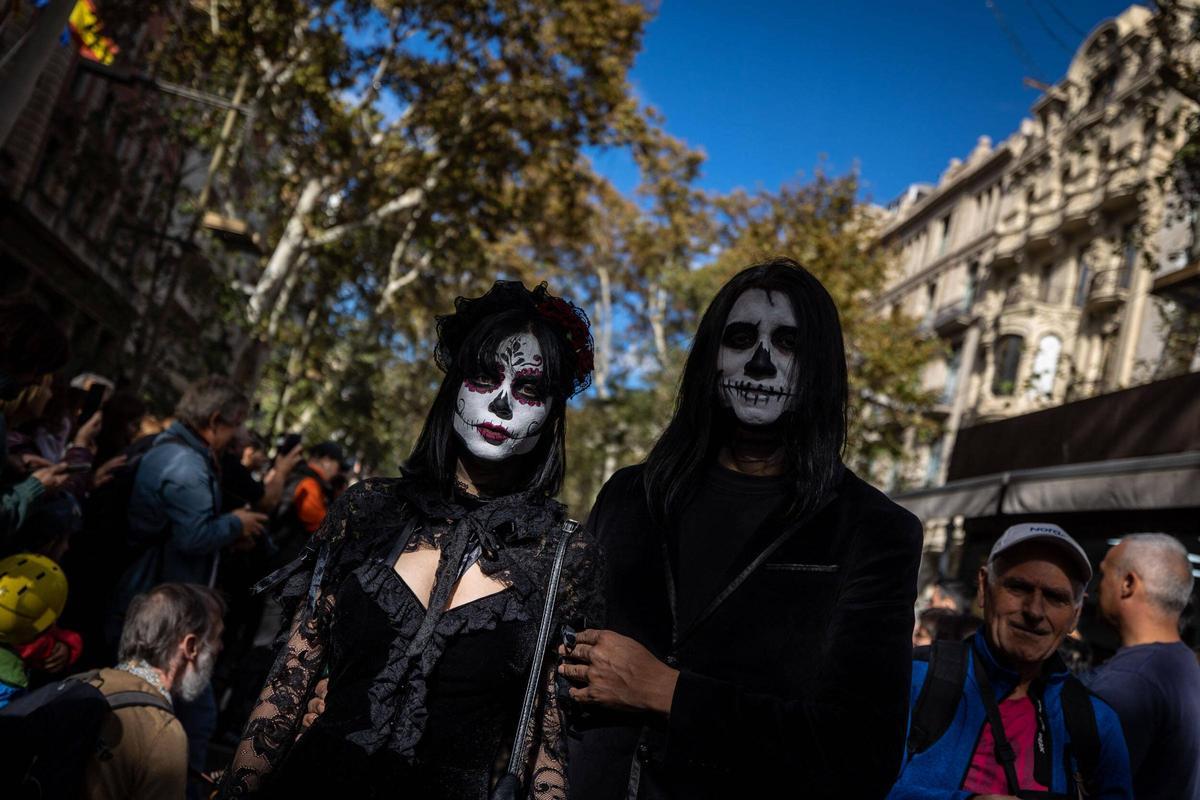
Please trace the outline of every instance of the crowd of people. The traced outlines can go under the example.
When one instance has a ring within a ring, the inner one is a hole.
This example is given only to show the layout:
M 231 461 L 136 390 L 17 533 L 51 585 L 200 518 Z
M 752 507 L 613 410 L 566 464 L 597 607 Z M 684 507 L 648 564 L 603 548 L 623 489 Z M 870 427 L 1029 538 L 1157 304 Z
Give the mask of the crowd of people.
M 32 303 L 0 303 L 0 623 L 0 707 L 10 706 L 10 719 L 0 721 L 0 735 L 13 735 L 44 710 L 40 687 L 55 690 L 64 677 L 85 676 L 104 696 L 138 694 L 137 703 L 109 709 L 122 719 L 124 732 L 113 758 L 69 758 L 36 760 L 39 783 L 76 779 L 85 769 L 88 798 L 181 797 L 190 774 L 193 797 L 202 795 L 210 743 L 236 742 L 270 662 L 279 617 L 268 601 L 251 593 L 254 582 L 297 555 L 355 473 L 336 442 L 305 443 L 299 434 L 287 435 L 274 447 L 246 426 L 251 402 L 231 380 L 212 376 L 189 385 L 168 417 L 152 416 L 138 397 L 99 374 L 62 375 L 69 358 L 68 340 L 50 316 Z M 26 738 L 32 760 L 36 739 Z
M 288 435 L 273 446 L 247 429 L 252 403 L 230 379 L 209 376 L 188 386 L 168 420 L 151 418 L 139 400 L 99 374 L 61 378 L 68 342 L 49 317 L 31 304 L 0 304 L 0 731 L 15 766 L 0 778 L 56 796 L 115 797 L 303 797 L 336 792 L 365 798 L 396 794 L 426 798 L 719 798 L 786 793 L 812 798 L 1200 798 L 1200 662 L 1180 636 L 1180 619 L 1194 592 L 1190 554 L 1175 536 L 1127 533 L 1095 569 L 1071 534 L 1052 523 L 1017 523 L 999 538 L 970 586 L 940 580 L 915 616 L 922 524 L 842 464 L 849 385 L 838 312 L 824 287 L 795 261 L 779 258 L 748 267 L 720 289 L 701 321 L 685 366 L 673 417 L 644 463 L 616 471 L 580 527 L 555 500 L 566 468 L 566 403 L 590 384 L 593 354 L 586 316 L 568 300 L 506 280 L 439 319 L 435 358 L 446 375 L 400 477 L 360 479 L 339 445 Z M 1076 631 L 1088 591 L 1122 646 L 1101 664 Z

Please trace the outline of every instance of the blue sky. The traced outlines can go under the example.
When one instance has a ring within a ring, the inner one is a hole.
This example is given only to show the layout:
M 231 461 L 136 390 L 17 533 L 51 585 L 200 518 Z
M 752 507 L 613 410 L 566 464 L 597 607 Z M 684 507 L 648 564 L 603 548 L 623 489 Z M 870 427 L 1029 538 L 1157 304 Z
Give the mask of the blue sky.
M 649 26 L 632 77 L 638 97 L 665 113 L 667 130 L 708 154 L 701 185 L 722 192 L 738 187 L 772 189 L 813 169 L 825 155 L 827 169 L 842 173 L 857 164 L 864 182 L 864 195 L 880 203 L 891 199 L 912 182 L 935 182 L 951 157 L 965 157 L 984 133 L 997 143 L 1017 128 L 1039 93 L 1022 85 L 1026 75 L 1051 83 L 1061 79 L 1084 33 L 1130 4 L 1111 0 L 991 0 L 1027 57 L 1022 57 L 984 0 L 860 0 L 856 2 L 811 2 L 807 0 L 662 0 L 658 15 Z M 637 172 L 624 153 L 593 153 L 596 167 L 625 192 L 636 186 Z

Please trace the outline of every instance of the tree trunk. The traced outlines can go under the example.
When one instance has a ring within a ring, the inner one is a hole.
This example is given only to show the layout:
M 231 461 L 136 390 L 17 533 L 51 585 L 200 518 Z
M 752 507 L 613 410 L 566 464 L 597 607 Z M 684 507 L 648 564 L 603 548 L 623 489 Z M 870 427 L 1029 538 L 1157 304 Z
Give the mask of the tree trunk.
M 322 178 L 309 178 L 302 189 L 299 199 L 249 301 L 247 313 L 248 323 L 255 328 L 263 319 L 268 317 L 284 283 L 301 255 L 307 235 L 305 221 L 314 210 L 325 192 L 327 180 Z
M 611 279 L 607 267 L 601 266 L 596 269 L 600 285 L 600 295 L 597 302 L 597 334 L 595 338 L 594 382 L 598 396 L 602 401 L 610 398 L 609 382 L 613 363 L 612 342 L 612 304 Z
M 269 435 L 272 440 L 281 432 L 278 428 L 281 421 L 286 422 L 286 414 L 297 381 L 301 375 L 304 365 L 324 303 L 322 297 L 318 296 L 317 300 L 306 317 L 299 347 L 293 349 L 289 357 L 276 405 L 269 426 Z
M 649 321 L 652 331 L 656 357 L 661 367 L 665 367 L 667 359 L 667 344 L 665 330 L 665 322 L 667 298 L 666 292 L 657 282 L 651 282 L 649 289 L 649 296 L 647 302 Z

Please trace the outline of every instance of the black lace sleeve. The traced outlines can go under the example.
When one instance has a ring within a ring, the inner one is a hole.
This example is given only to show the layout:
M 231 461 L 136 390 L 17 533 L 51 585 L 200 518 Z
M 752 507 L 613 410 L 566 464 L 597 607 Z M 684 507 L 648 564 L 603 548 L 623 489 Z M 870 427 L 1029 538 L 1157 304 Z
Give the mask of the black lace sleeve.
M 566 750 L 563 732 L 564 719 L 557 695 L 557 658 L 550 658 L 544 672 L 541 712 L 536 731 L 536 743 L 530 772 L 528 797 L 532 800 L 564 800 L 567 796 L 566 767 Z
M 562 624 L 568 624 L 579 630 L 603 627 L 605 620 L 605 609 L 602 578 L 604 569 L 603 553 L 598 543 L 588 529 L 582 526 L 574 532 L 566 553 L 559 595 L 557 616 Z
M 557 667 L 560 661 L 555 651 L 560 641 L 555 635 L 550 642 L 550 648 L 543 671 L 542 692 L 528 781 L 530 800 L 564 800 L 567 796 L 565 723 L 565 710 L 557 690 L 558 684 Z M 604 610 L 601 580 L 603 565 L 602 553 L 590 533 L 581 527 L 573 535 L 566 554 L 557 612 L 558 621 L 578 629 L 603 626 Z
M 314 546 L 305 562 L 285 578 L 278 595 L 287 625 L 277 641 L 277 655 L 234 755 L 233 762 L 224 776 L 219 797 L 242 797 L 257 794 L 274 770 L 278 768 L 301 733 L 301 721 L 325 662 L 327 629 L 336 598 L 328 587 L 337 584 L 326 579 L 344 538 L 352 505 L 348 494 L 333 506 L 314 538 Z

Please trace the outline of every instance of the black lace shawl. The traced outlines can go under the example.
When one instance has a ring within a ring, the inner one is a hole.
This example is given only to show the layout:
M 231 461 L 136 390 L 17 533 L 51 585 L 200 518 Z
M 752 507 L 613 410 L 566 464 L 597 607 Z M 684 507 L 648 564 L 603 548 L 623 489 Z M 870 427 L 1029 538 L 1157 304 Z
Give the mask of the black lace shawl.
M 401 757 L 411 757 L 423 730 L 425 680 L 443 650 L 447 637 L 515 620 L 532 621 L 524 649 L 531 657 L 546 584 L 565 518 L 565 507 L 541 494 L 526 492 L 479 502 L 457 497 L 449 500 L 416 478 L 372 479 L 356 485 L 334 504 L 302 560 L 283 575 L 278 594 L 286 624 L 277 642 L 277 657 L 222 784 L 221 797 L 248 796 L 262 788 L 302 732 L 300 724 L 314 686 L 324 668 L 336 591 L 357 567 L 407 536 L 408 548 L 435 546 L 443 551 L 426 617 L 411 640 L 389 643 L 388 668 L 378 675 L 371 689 L 373 725 L 356 735 L 354 743 L 370 753 L 385 747 Z M 543 692 L 534 740 L 526 743 L 529 796 L 541 800 L 566 797 L 561 715 L 555 691 L 553 652 L 544 661 Z M 602 619 L 597 551 L 588 534 L 579 529 L 568 547 L 555 620 L 594 625 Z M 483 573 L 507 585 L 504 602 L 467 605 L 454 615 L 454 625 L 437 625 L 456 581 L 462 554 L 473 549 L 480 550 L 478 563 Z M 396 702 L 395 685 L 402 679 L 412 686 L 399 709 L 388 705 Z M 385 716 L 392 724 L 379 724 Z

